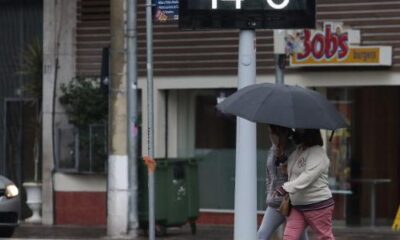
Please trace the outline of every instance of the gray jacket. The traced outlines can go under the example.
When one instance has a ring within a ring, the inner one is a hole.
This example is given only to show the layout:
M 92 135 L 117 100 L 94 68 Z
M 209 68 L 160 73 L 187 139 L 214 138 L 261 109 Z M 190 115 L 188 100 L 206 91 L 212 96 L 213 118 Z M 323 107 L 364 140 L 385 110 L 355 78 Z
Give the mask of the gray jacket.
M 267 197 L 266 201 L 268 206 L 275 208 L 279 207 L 283 198 L 278 196 L 272 197 L 272 193 L 278 188 L 282 186 L 284 183 L 288 181 L 287 171 L 286 173 L 283 168 L 282 170 L 282 165 L 278 166 L 277 167 L 275 163 L 276 159 L 277 147 L 274 145 L 272 145 L 268 153 L 266 165 L 266 193 Z M 294 145 L 289 143 L 287 148 L 285 150 L 284 154 L 288 157 L 294 149 Z

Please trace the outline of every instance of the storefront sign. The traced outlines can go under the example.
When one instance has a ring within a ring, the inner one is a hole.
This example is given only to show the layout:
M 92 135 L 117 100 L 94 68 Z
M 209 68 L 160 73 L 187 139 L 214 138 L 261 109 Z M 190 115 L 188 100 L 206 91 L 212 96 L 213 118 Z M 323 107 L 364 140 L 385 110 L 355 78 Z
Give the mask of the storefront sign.
M 153 16 L 155 21 L 161 22 L 165 22 L 173 20 L 177 21 L 178 20 L 179 12 L 179 1 L 177 0 L 155 0 L 155 7 L 153 10 Z
M 360 40 L 360 32 L 356 30 L 346 29 L 345 30 L 341 24 L 325 23 L 323 31 L 313 31 L 307 29 L 290 35 L 292 43 L 301 41 L 301 51 L 291 55 L 290 62 L 291 66 L 392 66 L 392 48 L 389 46 L 359 46 Z

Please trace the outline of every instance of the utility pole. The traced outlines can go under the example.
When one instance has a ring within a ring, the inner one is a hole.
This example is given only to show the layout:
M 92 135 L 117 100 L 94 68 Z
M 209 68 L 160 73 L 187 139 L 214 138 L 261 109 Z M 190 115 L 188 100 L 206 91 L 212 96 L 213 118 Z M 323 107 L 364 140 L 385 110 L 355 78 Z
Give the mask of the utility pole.
M 286 48 L 285 35 L 286 31 L 284 30 L 277 30 L 277 29 L 273 31 L 274 46 L 275 66 L 275 83 L 278 84 L 284 84 L 284 72 L 286 61 L 286 56 L 285 52 Z
M 257 221 L 256 223 L 257 207 L 257 177 L 256 134 L 256 124 L 237 116 L 236 149 L 235 192 L 235 204 L 234 235 L 234 240 L 252 239 L 256 239 Z M 255 30 L 240 30 L 239 51 L 238 78 L 238 89 L 251 85 L 256 84 L 256 48 L 255 41 L 256 37 Z
M 284 71 L 286 63 L 286 55 L 284 54 L 275 54 L 275 78 L 276 76 L 275 83 L 278 84 L 284 84 Z
M 110 94 L 109 127 L 109 150 L 108 169 L 107 220 L 107 233 L 109 237 L 116 238 L 126 236 L 128 227 L 128 167 L 127 144 L 127 115 L 126 74 L 124 70 L 125 60 L 125 51 L 124 47 L 125 39 L 125 31 L 124 6 L 125 0 L 111 0 L 111 24 L 110 73 Z
M 137 111 L 137 28 L 137 21 L 136 0 L 127 0 L 127 35 L 128 57 L 128 75 L 127 79 L 128 93 L 128 134 L 128 145 L 129 167 L 129 188 L 130 192 L 129 205 L 129 222 L 128 229 L 130 237 L 136 237 L 139 223 L 138 222 L 138 187 L 137 164 L 137 151 L 138 133 L 137 118 L 138 120 Z
M 152 18 L 153 20 L 152 11 L 152 0 L 146 0 L 146 49 L 147 61 L 146 65 L 147 67 L 147 103 L 148 125 L 148 155 L 152 160 L 155 156 L 154 151 L 154 112 L 153 93 L 154 89 L 153 84 L 153 27 Z M 154 171 L 148 170 L 148 204 L 149 208 L 148 212 L 149 220 L 149 240 L 155 240 L 155 187 L 155 176 Z

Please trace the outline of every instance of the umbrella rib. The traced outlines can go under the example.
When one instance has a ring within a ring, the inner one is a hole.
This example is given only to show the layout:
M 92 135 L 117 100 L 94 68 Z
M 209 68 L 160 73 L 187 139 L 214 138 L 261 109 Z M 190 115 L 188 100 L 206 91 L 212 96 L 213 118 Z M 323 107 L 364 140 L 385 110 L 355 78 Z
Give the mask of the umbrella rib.
M 259 110 L 268 99 L 272 94 L 272 91 L 270 91 L 265 97 L 263 101 L 262 100 L 262 104 L 259 104 L 259 105 L 255 110 L 253 114 L 252 119 L 255 119 L 255 117 L 257 114 Z
M 292 110 L 293 116 L 293 124 L 290 124 L 294 126 L 293 128 L 297 128 L 296 123 L 296 112 L 294 106 L 294 99 L 292 95 L 291 94 L 287 94 L 290 96 L 291 101 L 290 101 L 292 106 L 293 112 Z

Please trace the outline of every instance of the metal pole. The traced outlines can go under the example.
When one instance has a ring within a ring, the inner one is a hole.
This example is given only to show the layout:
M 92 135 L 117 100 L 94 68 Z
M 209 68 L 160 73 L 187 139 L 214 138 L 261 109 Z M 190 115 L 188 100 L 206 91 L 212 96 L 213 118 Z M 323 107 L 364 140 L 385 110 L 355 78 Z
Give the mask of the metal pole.
M 284 70 L 286 62 L 285 47 L 286 49 L 285 38 L 285 30 L 275 30 L 273 31 L 274 41 L 274 46 L 275 66 L 275 84 L 284 84 Z M 278 229 L 278 233 L 279 232 L 283 234 L 284 230 L 281 224 Z
M 256 239 L 257 221 L 256 222 L 257 210 L 257 180 L 256 157 L 256 124 L 241 118 L 237 118 L 236 159 L 235 186 L 235 209 L 234 240 L 252 239 Z M 239 89 L 249 85 L 255 84 L 256 80 L 256 59 L 255 34 L 255 30 L 240 30 L 239 52 L 238 83 Z
M 284 84 L 284 72 L 286 61 L 286 57 L 285 52 L 286 54 L 285 30 L 274 29 L 273 34 L 274 47 L 275 61 L 275 83 L 278 84 Z
M 137 113 L 137 36 L 136 25 L 137 27 L 136 18 L 137 14 L 136 7 L 136 0 L 127 0 L 127 30 L 128 62 L 127 71 L 128 107 L 128 152 L 129 174 L 129 189 L 130 193 L 129 204 L 129 219 L 128 228 L 130 236 L 135 237 L 138 235 L 138 187 L 137 164 L 137 144 L 138 140 Z
M 371 182 L 370 185 L 370 199 L 371 197 L 370 204 L 370 212 L 371 210 L 370 217 L 370 224 L 373 228 L 375 226 L 375 222 L 376 204 L 376 194 L 375 196 L 376 188 L 376 184 L 375 182 Z
M 282 54 L 275 54 L 275 74 L 276 78 L 275 83 L 278 84 L 284 84 L 284 72 L 286 61 L 286 55 Z
M 153 102 L 153 44 L 152 46 L 153 38 L 152 11 L 152 0 L 146 0 L 146 36 L 147 58 L 147 91 L 148 125 L 148 155 L 150 158 L 154 158 L 154 124 L 153 113 L 154 109 Z M 149 240 L 155 240 L 155 216 L 154 201 L 155 197 L 154 186 L 154 171 L 148 171 L 148 180 L 149 220 Z
M 127 210 L 129 207 L 129 187 L 127 137 L 127 91 L 125 66 L 126 62 L 125 35 L 126 31 L 125 4 L 126 0 L 112 0 L 110 3 L 111 48 L 110 49 L 110 83 L 110 116 L 109 129 L 110 133 L 108 169 L 108 175 L 107 214 L 107 233 L 112 238 L 117 238 L 126 235 L 128 231 L 128 222 L 129 214 Z
M 89 124 L 89 128 L 88 126 L 89 130 L 89 170 L 91 173 L 92 169 L 92 140 L 93 142 L 92 133 L 92 124 Z

